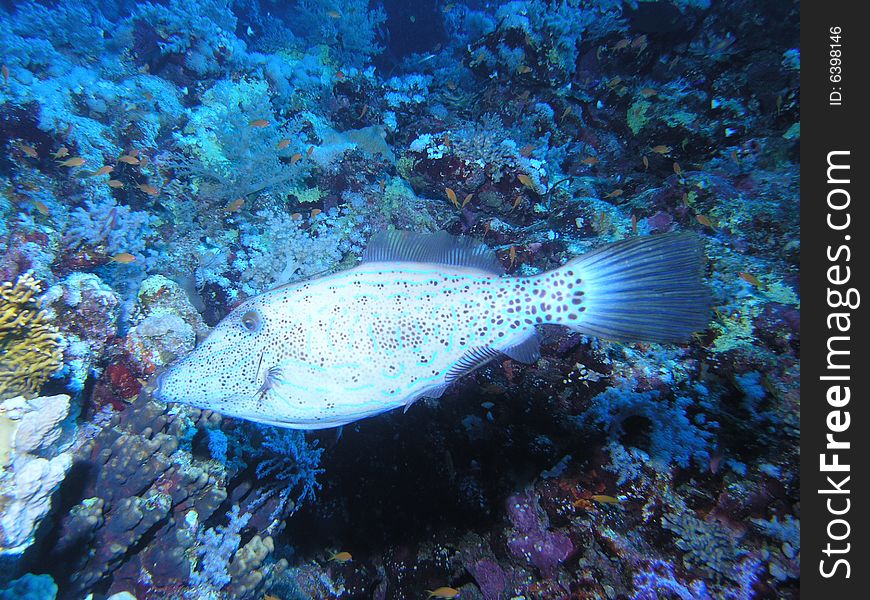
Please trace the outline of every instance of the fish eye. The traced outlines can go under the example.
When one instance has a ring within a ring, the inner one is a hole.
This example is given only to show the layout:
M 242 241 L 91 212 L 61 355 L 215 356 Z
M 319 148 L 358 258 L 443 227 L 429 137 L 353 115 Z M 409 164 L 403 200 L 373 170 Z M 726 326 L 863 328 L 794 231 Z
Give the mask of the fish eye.
M 241 324 L 248 332 L 255 333 L 260 329 L 261 323 L 261 319 L 259 313 L 256 311 L 251 310 L 244 313 L 241 318 Z

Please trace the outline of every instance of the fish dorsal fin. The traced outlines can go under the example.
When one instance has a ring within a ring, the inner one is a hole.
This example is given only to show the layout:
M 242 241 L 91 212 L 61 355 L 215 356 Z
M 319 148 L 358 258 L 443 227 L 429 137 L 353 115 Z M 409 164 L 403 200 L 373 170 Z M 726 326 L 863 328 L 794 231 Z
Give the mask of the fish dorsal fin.
M 461 237 L 453 236 L 443 231 L 432 233 L 421 233 L 398 231 L 384 231 L 373 235 L 363 255 L 363 263 L 382 262 L 407 262 L 430 263 L 474 268 L 498 275 L 504 275 L 504 269 L 493 251 L 487 246 L 469 237 Z

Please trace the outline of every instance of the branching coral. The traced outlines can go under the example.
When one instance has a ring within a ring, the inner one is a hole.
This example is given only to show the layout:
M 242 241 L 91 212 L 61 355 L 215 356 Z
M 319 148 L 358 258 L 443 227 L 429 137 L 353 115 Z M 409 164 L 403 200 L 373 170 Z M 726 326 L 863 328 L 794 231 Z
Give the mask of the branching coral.
M 3 282 L 0 286 L 0 379 L 0 399 L 13 397 L 18 395 L 33 396 L 50 377 L 63 366 L 63 357 L 60 334 L 38 305 L 37 296 L 41 291 L 41 284 L 26 272 L 14 282 Z

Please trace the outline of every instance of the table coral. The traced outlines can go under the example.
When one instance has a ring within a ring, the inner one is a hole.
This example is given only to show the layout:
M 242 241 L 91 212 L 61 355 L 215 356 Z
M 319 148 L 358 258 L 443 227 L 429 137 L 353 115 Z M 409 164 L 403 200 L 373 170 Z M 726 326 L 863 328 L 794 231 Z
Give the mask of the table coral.
M 0 361 L 0 398 L 10 398 L 21 394 L 31 396 L 35 395 L 46 381 L 62 367 L 61 337 L 57 329 L 39 306 L 37 297 L 41 290 L 41 283 L 25 272 L 14 282 L 3 282 L 0 286 L 0 354 L 4 357 Z

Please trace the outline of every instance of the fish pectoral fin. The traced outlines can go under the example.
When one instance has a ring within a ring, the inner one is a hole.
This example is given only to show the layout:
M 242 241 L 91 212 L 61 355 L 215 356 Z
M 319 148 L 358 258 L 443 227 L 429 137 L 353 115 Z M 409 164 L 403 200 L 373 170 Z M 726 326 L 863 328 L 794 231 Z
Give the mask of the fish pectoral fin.
M 424 390 L 415 394 L 408 399 L 404 405 L 403 414 L 408 412 L 411 406 L 421 398 L 428 398 L 435 399 L 441 397 L 445 390 L 450 386 L 447 384 L 440 384 Z
M 446 374 L 446 381 L 448 384 L 465 375 L 472 372 L 483 365 L 499 356 L 500 351 L 489 347 L 478 347 L 467 350 Z

